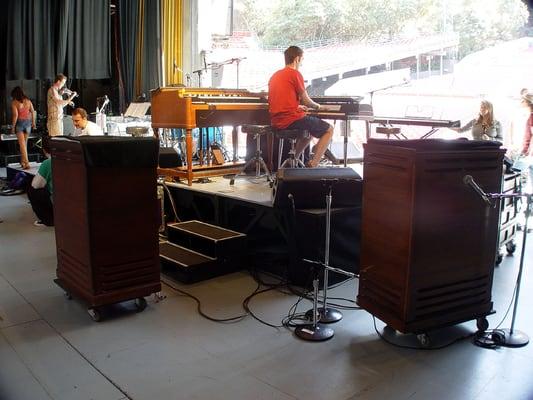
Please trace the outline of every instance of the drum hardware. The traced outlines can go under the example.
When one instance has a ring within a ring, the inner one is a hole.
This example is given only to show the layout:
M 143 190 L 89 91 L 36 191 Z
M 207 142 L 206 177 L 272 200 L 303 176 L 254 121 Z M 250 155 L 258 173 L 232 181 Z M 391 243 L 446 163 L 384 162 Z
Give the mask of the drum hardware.
M 149 129 L 148 127 L 138 126 L 134 126 L 130 127 L 126 127 L 126 133 L 132 136 L 133 137 L 141 137 L 147 134 Z

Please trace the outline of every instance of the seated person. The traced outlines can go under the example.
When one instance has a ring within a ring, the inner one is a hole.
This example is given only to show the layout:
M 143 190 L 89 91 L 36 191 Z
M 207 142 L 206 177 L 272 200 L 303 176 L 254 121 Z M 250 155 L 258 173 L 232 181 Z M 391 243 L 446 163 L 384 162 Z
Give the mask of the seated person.
M 102 129 L 95 123 L 87 119 L 87 113 L 85 109 L 81 108 L 77 108 L 72 111 L 72 121 L 74 125 L 75 129 L 74 136 L 92 135 L 103 135 Z
M 52 198 L 53 191 L 52 180 L 52 175 L 49 139 L 48 137 L 43 137 L 42 142 L 42 148 L 44 153 L 47 158 L 41 164 L 38 171 L 34 177 L 27 192 L 28 197 L 33 210 L 38 219 L 38 220 L 33 223 L 37 226 L 54 226 L 54 220 Z
M 305 88 L 303 77 L 299 70 L 303 60 L 303 50 L 296 46 L 291 46 L 284 51 L 285 67 L 273 74 L 269 81 L 268 88 L 269 111 L 271 119 L 271 125 L 277 129 L 296 129 L 309 131 L 311 136 L 320 139 L 314 148 L 313 158 L 308 162 L 307 167 L 317 167 L 328 146 L 333 134 L 333 127 L 326 122 L 314 116 L 310 116 L 305 113 L 311 108 L 318 110 L 327 108 L 321 106 L 310 98 Z M 298 158 L 310 142 L 311 138 L 299 138 L 296 144 L 296 157 Z
M 493 140 L 503 142 L 503 137 L 501 131 L 501 126 L 500 122 L 494 119 L 493 105 L 489 101 L 483 100 L 480 105 L 479 115 L 460 128 L 454 130 L 458 132 L 464 132 L 470 130 L 474 140 Z

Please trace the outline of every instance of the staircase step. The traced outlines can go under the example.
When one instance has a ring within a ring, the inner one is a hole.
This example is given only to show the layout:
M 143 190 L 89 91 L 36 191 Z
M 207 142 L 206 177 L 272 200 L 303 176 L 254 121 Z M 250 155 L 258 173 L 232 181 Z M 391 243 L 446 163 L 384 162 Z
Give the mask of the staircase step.
M 168 241 L 181 246 L 216 259 L 225 264 L 234 264 L 234 270 L 241 266 L 246 257 L 246 235 L 241 233 L 196 220 L 191 221 L 168 224 Z
M 219 263 L 217 259 L 210 257 L 169 242 L 164 241 L 159 243 L 159 249 L 161 264 L 163 272 L 167 273 L 172 277 L 183 283 L 191 283 L 200 281 L 228 273 L 227 269 Z

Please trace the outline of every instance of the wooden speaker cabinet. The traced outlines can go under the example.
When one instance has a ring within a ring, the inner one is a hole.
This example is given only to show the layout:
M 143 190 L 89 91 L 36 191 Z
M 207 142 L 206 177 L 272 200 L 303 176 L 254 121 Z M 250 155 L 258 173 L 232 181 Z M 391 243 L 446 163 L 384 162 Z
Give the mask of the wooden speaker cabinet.
M 139 299 L 161 290 L 158 245 L 158 228 L 157 177 L 158 141 L 152 138 L 111 137 L 107 136 L 93 137 L 86 136 L 73 138 L 61 137 L 51 139 L 56 243 L 58 264 L 57 269 L 58 284 L 68 292 L 86 301 L 90 308 L 132 299 Z
M 363 182 L 361 266 L 357 301 L 360 306 L 398 331 L 416 333 L 473 319 L 482 319 L 492 311 L 491 294 L 494 262 L 497 248 L 499 207 L 487 207 L 483 201 L 463 180 L 465 175 L 470 175 L 486 192 L 500 192 L 504 151 L 498 143 L 485 141 L 447 141 L 435 139 L 421 140 L 382 140 L 370 139 L 365 147 Z

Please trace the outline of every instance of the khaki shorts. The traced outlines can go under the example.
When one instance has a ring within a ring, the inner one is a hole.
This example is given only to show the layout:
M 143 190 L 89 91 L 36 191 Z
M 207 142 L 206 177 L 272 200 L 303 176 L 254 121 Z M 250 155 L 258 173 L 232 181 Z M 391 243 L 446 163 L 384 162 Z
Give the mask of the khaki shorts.
M 63 135 L 63 121 L 61 120 L 48 120 L 47 125 L 49 136 L 54 136 Z

